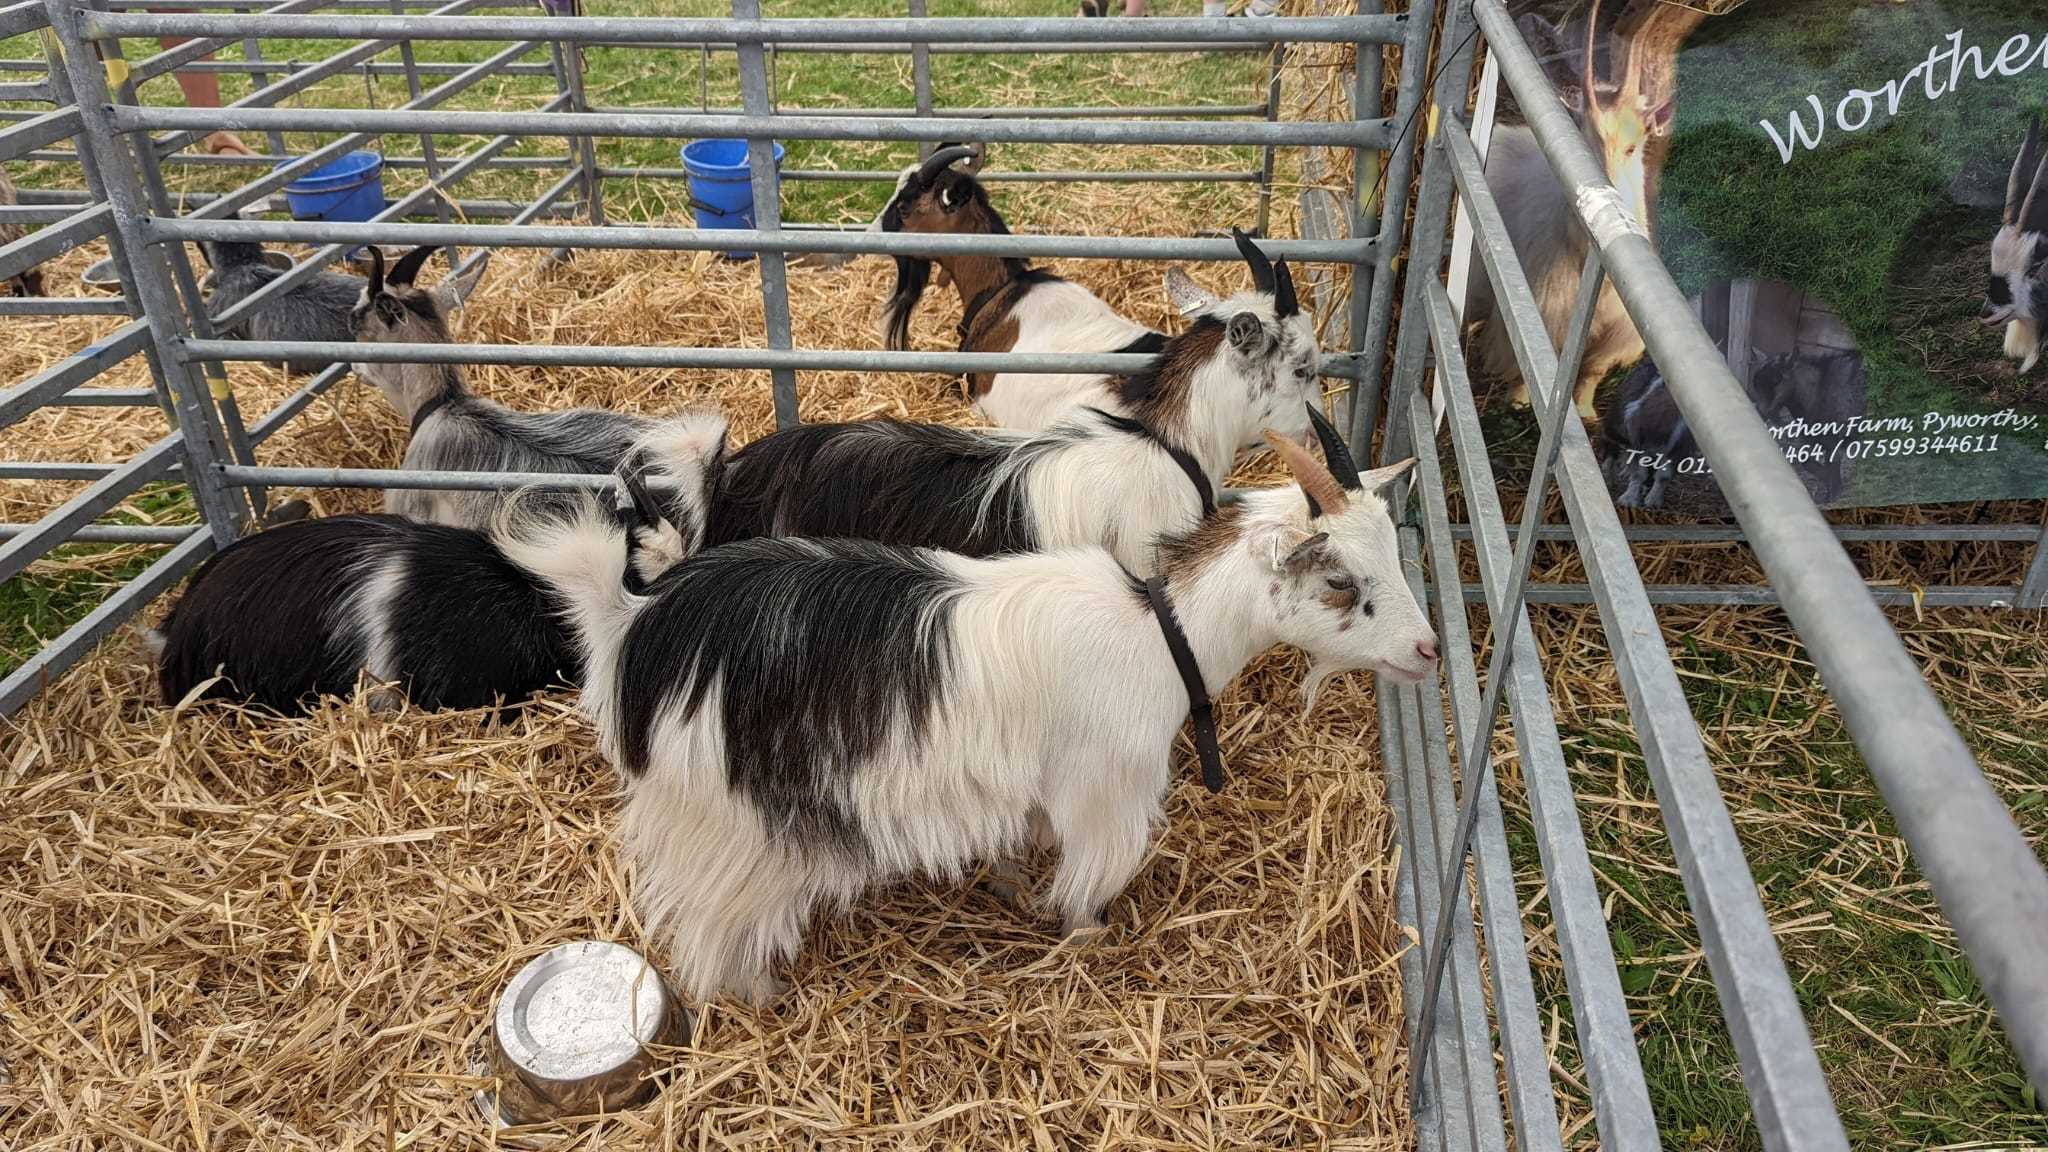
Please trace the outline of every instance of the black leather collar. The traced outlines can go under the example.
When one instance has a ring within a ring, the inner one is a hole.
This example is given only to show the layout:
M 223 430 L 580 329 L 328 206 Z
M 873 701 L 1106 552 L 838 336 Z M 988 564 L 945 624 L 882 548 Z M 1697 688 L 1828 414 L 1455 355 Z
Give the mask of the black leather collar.
M 1194 456 L 1186 450 L 1168 441 L 1155 430 L 1138 420 L 1113 414 L 1091 406 L 1088 410 L 1099 415 L 1114 428 L 1150 441 L 1165 451 L 1187 476 L 1199 495 L 1204 518 L 1214 514 L 1218 507 L 1214 487 Z
M 1014 280 L 1005 279 L 977 293 L 968 303 L 958 328 L 963 352 L 971 334 L 973 324 L 979 313 L 1006 289 L 1015 284 Z
M 453 395 L 451 391 L 443 391 L 416 410 L 411 419 L 410 426 L 410 434 L 416 436 L 427 419 L 449 403 Z
M 1180 674 L 1189 700 L 1195 743 L 1200 760 L 1204 784 L 1212 794 L 1220 792 L 1224 781 L 1223 765 L 1212 706 L 1196 659 L 1180 624 L 1166 595 L 1166 577 L 1156 575 L 1143 582 L 1147 598 Z

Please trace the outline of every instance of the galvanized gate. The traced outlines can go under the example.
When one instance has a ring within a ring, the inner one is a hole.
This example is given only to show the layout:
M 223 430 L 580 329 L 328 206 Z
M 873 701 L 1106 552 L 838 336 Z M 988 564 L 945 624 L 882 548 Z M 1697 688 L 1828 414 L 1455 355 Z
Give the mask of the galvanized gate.
M 1526 606 L 1537 599 L 1588 599 L 1597 604 L 1766 1147 L 1833 1150 L 1847 1141 L 1651 604 L 1658 599 L 1778 600 L 1793 620 L 2035 1082 L 2048 1073 L 2048 879 L 1640 231 L 1611 207 L 1605 176 L 1497 0 L 1414 0 L 1408 11 L 1258 20 L 926 19 L 917 0 L 910 19 L 761 19 L 758 0 L 734 0 L 730 20 L 501 16 L 509 0 L 454 0 L 408 16 L 423 0 L 292 0 L 249 14 L 250 0 L 177 0 L 186 13 L 151 13 L 155 0 L 30 0 L 0 8 L 0 37 L 43 29 L 51 65 L 44 80 L 0 89 L 54 105 L 0 131 L 0 159 L 74 157 L 50 146 L 73 138 L 85 188 L 74 202 L 0 210 L 48 227 L 0 250 L 0 275 L 104 234 L 123 269 L 125 327 L 0 396 L 7 422 L 51 403 L 160 405 L 173 425 L 161 442 L 119 466 L 8 461 L 0 476 L 90 479 L 89 487 L 35 524 L 7 526 L 0 579 L 71 539 L 173 544 L 150 568 L 0 685 L 8 712 L 262 512 L 270 485 L 475 488 L 605 485 L 607 479 L 262 466 L 257 449 L 358 361 L 769 369 L 778 422 L 795 422 L 799 372 L 820 370 L 1117 372 L 1140 367 L 1143 357 L 793 349 L 785 261 L 796 253 L 957 254 L 1104 259 L 1235 261 L 1236 248 L 1222 237 L 924 236 L 784 226 L 774 178 L 773 139 L 947 141 L 1256 146 L 1256 171 L 1115 173 L 1118 180 L 1241 180 L 1259 186 L 1261 224 L 1272 196 L 1275 148 L 1307 148 L 1311 164 L 1351 163 L 1351 195 L 1304 194 L 1302 238 L 1271 241 L 1268 251 L 1300 263 L 1349 267 L 1352 290 L 1326 374 L 1344 382 L 1353 441 L 1384 459 L 1421 458 L 1401 536 L 1417 591 L 1434 602 L 1446 653 L 1444 686 L 1379 685 L 1382 752 L 1404 851 L 1399 913 L 1426 944 L 1403 957 L 1420 1143 L 1447 1149 L 1563 1146 L 1491 758 L 1500 703 L 1507 703 L 1602 1147 L 1656 1148 L 1658 1135 Z M 506 247 L 759 252 L 766 348 L 263 344 L 215 334 L 360 243 Z M 1619 290 L 1724 486 L 1770 588 L 1658 591 L 1644 585 L 1570 396 L 1589 308 L 1605 277 Z M 1264 101 L 1151 108 L 939 109 L 930 86 L 930 53 L 1186 50 L 1190 47 L 1272 53 Z M 1564 348 L 1552 348 L 1462 122 L 1473 57 L 1489 51 L 1598 243 Z M 1452 198 L 1467 211 L 1541 420 L 1539 459 L 1518 530 L 1504 522 L 1442 272 Z M 606 223 L 605 180 L 680 178 L 680 169 L 611 169 L 598 162 L 597 137 L 747 137 L 758 227 L 744 232 Z M 419 135 L 428 183 L 364 225 L 237 218 L 293 178 L 379 134 Z M 589 103 L 580 50 L 591 44 L 738 55 L 743 103 L 739 109 L 611 108 Z M 914 108 L 780 112 L 771 81 L 774 52 L 896 52 L 912 59 Z M 214 238 L 324 244 L 263 294 L 209 317 L 183 243 Z M 269 134 L 256 178 L 181 215 L 166 192 L 162 166 L 220 127 Z M 140 106 L 133 85 L 239 42 L 258 91 L 224 111 Z M 1281 119 L 1279 49 L 1310 44 L 1355 45 L 1348 110 L 1324 119 Z M 337 361 L 252 424 L 237 410 L 224 365 L 293 353 Z M 391 111 L 278 106 L 281 99 L 355 67 L 405 75 L 411 99 Z M 205 522 L 199 530 L 90 524 L 142 485 L 173 474 L 190 488 Z M 473 84 L 510 71 L 554 76 L 557 95 L 529 112 L 456 112 L 435 107 Z M 562 173 L 532 202 L 459 201 L 451 191 L 465 176 L 506 166 Z M 1528 573 L 1537 540 L 1574 540 L 1589 579 L 1583 588 L 1532 589 Z M 285 37 L 352 44 L 311 67 L 264 61 L 262 40 Z M 413 44 L 454 39 L 506 45 L 473 66 L 420 63 Z M 156 387 L 146 393 L 82 388 L 113 362 L 147 355 Z M 193 36 L 198 40 L 130 65 L 119 37 Z M 1402 48 L 1395 107 L 1380 107 L 1384 47 Z M 504 157 L 512 144 L 532 136 L 564 138 L 562 156 Z M 305 156 L 283 155 L 285 131 L 342 134 Z M 894 172 L 791 171 L 784 179 L 894 180 Z M 8 302 L 0 313 L 105 307 L 92 301 Z M 1568 523 L 1541 523 L 1542 496 L 1555 478 Z M 436 153 L 435 134 L 482 141 L 458 157 Z M 1458 547 L 1472 542 L 1482 581 L 1461 582 Z M 2023 596 L 2048 594 L 2048 563 L 2037 556 Z M 1446 479 L 1455 475 L 1469 522 L 1451 522 Z M 1450 434 L 1440 442 L 1426 397 L 1443 399 Z M 1021 179 L 1103 179 L 1077 172 L 1019 174 Z M 1468 600 L 1484 603 L 1486 631 L 1472 625 Z

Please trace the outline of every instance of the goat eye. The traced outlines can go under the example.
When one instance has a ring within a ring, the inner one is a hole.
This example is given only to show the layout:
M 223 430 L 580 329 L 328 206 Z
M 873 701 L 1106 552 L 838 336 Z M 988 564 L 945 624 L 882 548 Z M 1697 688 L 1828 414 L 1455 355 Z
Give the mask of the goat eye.
M 1356 589 L 1356 580 L 1348 575 L 1327 577 L 1326 584 L 1330 589 L 1340 591 Z

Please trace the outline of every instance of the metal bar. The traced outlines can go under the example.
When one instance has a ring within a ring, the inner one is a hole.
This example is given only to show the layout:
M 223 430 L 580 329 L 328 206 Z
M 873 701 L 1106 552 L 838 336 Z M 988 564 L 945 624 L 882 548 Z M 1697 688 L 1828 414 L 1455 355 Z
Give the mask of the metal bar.
M 131 389 L 102 388 L 76 390 L 47 402 L 48 407 L 128 407 L 157 406 L 158 396 L 152 389 Z
M 1189 170 L 1116 172 L 1071 170 L 1017 171 L 994 172 L 985 170 L 976 177 L 982 183 L 1250 183 L 1257 182 L 1258 173 Z M 878 170 L 783 169 L 781 176 L 786 181 L 893 183 L 901 173 Z M 687 178 L 687 170 L 679 167 L 616 168 L 604 166 L 599 173 L 607 178 L 650 178 L 682 180 Z
M 402 68 L 407 88 L 407 105 L 417 105 L 423 94 L 414 42 L 408 39 L 399 42 Z M 429 184 L 440 185 L 441 169 L 433 134 L 424 132 L 418 136 L 421 149 L 421 158 Z M 438 221 L 446 223 L 450 218 L 448 205 L 445 198 L 437 195 L 434 199 L 435 216 Z M 395 14 L 404 14 L 404 0 L 390 0 L 390 10 Z M 448 254 L 451 261 L 459 258 L 459 252 L 451 249 Z M 275 151 L 284 151 L 280 133 Z
M 2031 524 L 1952 525 L 1855 525 L 1829 524 L 1834 535 L 1841 541 L 1898 543 L 1911 542 L 1984 543 L 2036 541 L 2042 530 Z M 1709 525 L 1624 524 L 1624 535 L 1633 542 L 1747 543 L 1741 527 Z M 1573 539 L 1571 527 L 1564 524 L 1545 524 L 1537 530 L 1538 539 L 1547 542 L 1567 542 Z M 1471 540 L 1474 530 L 1469 523 L 1455 523 L 1450 526 L 1455 539 Z M 1516 525 L 1505 528 L 1512 539 L 1521 530 Z
M 2019 605 L 2018 586 L 1942 585 L 1915 589 L 1893 585 L 1865 585 L 1865 591 L 1877 606 L 1898 608 L 1957 607 L 2010 609 Z M 1690 606 L 1782 606 L 1781 596 L 1771 585 L 1729 584 L 1655 584 L 1645 586 L 1646 600 L 1653 605 Z M 1599 603 L 1591 585 L 1576 582 L 1531 584 L 1525 601 L 1533 605 L 1583 605 Z M 1467 600 L 1478 603 L 1487 602 L 1483 584 L 1469 584 L 1464 587 Z
M 47 83 L 0 83 L 0 101 L 25 102 L 54 102 L 52 90 Z
M 178 457 L 183 437 L 174 432 L 86 487 L 22 532 L 0 544 L 0 581 L 10 579 L 71 537 L 77 531 L 162 474 Z
M 934 116 L 930 68 L 930 46 L 927 42 L 919 41 L 912 44 L 911 49 L 915 114 L 922 119 Z M 908 0 L 908 16 L 916 22 L 928 18 L 927 0 Z M 919 144 L 917 156 L 920 163 L 929 158 L 935 146 L 928 142 Z
M 0 428 L 10 426 L 40 406 L 67 393 L 127 359 L 149 343 L 149 333 L 146 323 L 137 320 L 0 393 Z
M 2033 609 L 2048 607 L 2048 524 L 2044 524 L 2039 534 L 2028 570 L 2021 586 L 2018 607 Z
M 70 537 L 70 543 L 138 544 L 177 544 L 196 533 L 205 534 L 203 525 L 192 524 L 171 526 L 87 524 Z M 9 539 L 35 529 L 35 524 L 0 524 L 0 539 Z
M 1989 783 L 1911 657 L 1870 598 L 1856 594 L 1863 582 L 1746 396 L 1742 393 L 1646 236 L 1630 224 L 1593 153 L 1554 93 L 1499 0 L 1480 0 L 1478 10 L 1506 78 L 1550 162 L 1576 196 L 1582 223 L 1589 223 L 1620 295 L 1720 482 L 1731 509 L 1745 529 L 1882 793 L 2037 1088 L 2048 1091 L 2048 939 L 2048 872 Z M 1785 1136 L 1797 1137 L 1805 1117 L 1787 1117 Z M 1840 1141 L 1840 1127 L 1829 1107 L 1827 1140 Z M 1758 1115 L 1768 1142 L 1776 1116 Z M 1800 1077 L 1810 1087 L 1819 1084 L 1818 1067 Z
M 382 489 L 395 488 L 453 491 L 494 491 L 527 488 L 561 491 L 586 490 L 608 490 L 615 484 L 610 474 L 578 474 L 416 470 L 221 466 L 215 470 L 224 482 L 233 485 L 254 485 Z
M 34 150 L 44 148 L 56 142 L 70 139 L 79 132 L 81 121 L 80 110 L 74 106 L 34 115 L 10 128 L 0 131 L 0 161 L 17 159 Z
M 0 281 L 8 280 L 27 270 L 105 234 L 111 226 L 111 210 L 104 204 L 88 207 L 68 217 L 64 221 L 27 234 L 9 244 L 0 245 Z
M 1467 748 L 1460 761 L 1465 771 L 1465 794 L 1449 852 L 1443 901 L 1447 906 L 1462 901 L 1465 858 L 1479 811 L 1480 799 L 1492 779 L 1491 741 L 1514 648 L 1512 636 L 1494 635 L 1484 697 L 1465 734 Z M 1535 551 L 1534 527 L 1540 522 L 1568 401 L 1560 400 L 1539 411 L 1539 445 L 1532 467 L 1524 509 L 1524 535 L 1517 545 L 1509 582 L 1501 599 L 1489 605 L 1489 618 L 1515 628 Z M 1564 354 L 1559 357 L 1553 399 L 1571 396 L 1603 279 L 1597 257 L 1586 259 Z M 1425 957 L 1426 975 L 1422 1037 L 1427 1040 L 1432 1022 L 1430 1007 L 1442 977 L 1451 941 L 1442 924 Z M 1420 396 L 1411 396 L 1405 407 L 1412 422 L 1411 435 L 1419 451 L 1433 458 L 1432 431 L 1426 421 L 1421 421 Z M 1432 275 L 1424 285 L 1433 321 L 1450 313 L 1449 301 L 1441 283 Z M 1418 1097 L 1424 1084 L 1419 1066 L 1411 1079 L 1411 1093 Z M 1437 344 L 1437 357 L 1440 362 L 1456 349 Z
M 1379 220 L 1368 230 L 1369 197 L 1378 190 L 1365 186 L 1368 150 L 1356 147 L 1352 237 L 1400 237 L 1414 169 L 1415 146 L 1412 132 L 1423 98 L 1436 0 L 1411 0 L 1411 21 L 1401 55 L 1401 68 L 1394 113 L 1389 123 L 1402 126 L 1386 147 L 1390 153 L 1381 161 L 1386 188 L 1379 199 Z M 1396 287 L 1391 264 L 1402 246 L 1396 242 L 1375 247 L 1364 293 L 1354 272 L 1351 331 L 1352 347 L 1365 357 L 1360 387 L 1354 390 L 1348 432 L 1352 444 L 1367 449 L 1379 417 L 1381 379 Z M 1418 205 L 1417 227 L 1410 240 L 1424 237 L 1430 216 Z M 1381 66 L 1376 59 L 1370 71 L 1376 80 Z M 1359 57 L 1362 62 L 1370 49 L 1360 44 Z M 1453 30 L 1447 17 L 1445 37 Z M 1376 88 L 1370 99 L 1381 98 Z
M 211 420 L 212 410 L 193 373 L 171 353 L 183 335 L 178 306 L 161 253 L 150 252 L 142 231 L 147 209 L 133 157 L 123 157 L 120 150 L 127 145 L 111 127 L 112 100 L 95 46 L 80 37 L 78 23 L 89 13 L 79 0 L 50 0 L 53 26 L 82 119 L 82 153 L 89 152 L 101 175 L 123 249 L 132 257 L 131 281 L 138 294 L 181 433 L 158 443 L 183 451 L 187 474 L 203 518 L 222 545 L 236 537 L 250 516 L 245 494 L 231 492 L 208 470 L 227 453 Z M 8 547 L 17 547 L 33 537 L 22 537 Z
M 246 33 L 233 33 L 218 37 L 191 39 L 133 63 L 130 78 L 138 85 L 162 75 L 183 69 L 187 65 L 231 44 Z M 292 0 L 266 9 L 265 14 L 303 12 L 324 7 L 326 0 Z M 267 18 L 263 16 L 242 16 L 243 20 Z M 167 38 L 178 38 L 184 34 L 168 33 Z
M 1770 926 L 1701 740 L 1581 422 L 1566 420 L 1558 481 L 1599 606 L 1603 625 L 1722 1003 L 1766 1148 L 1847 1149 L 1847 1143 Z M 1453 116 L 1441 121 L 1437 153 L 1447 158 L 1475 231 L 1477 249 L 1493 284 L 1499 311 L 1532 388 L 1549 388 L 1557 358 L 1473 147 Z M 1495 43 L 1504 74 L 1514 67 Z
M 0 716 L 9 716 L 85 656 L 92 647 L 163 592 L 175 585 L 191 568 L 211 554 L 216 544 L 204 528 L 191 531 L 180 545 L 172 549 L 0 681 Z
M 101 297 L 0 297 L 0 316 L 44 316 L 49 317 L 95 315 L 129 315 L 127 306 L 121 299 Z
M 307 342 L 236 340 L 184 341 L 179 355 L 188 360 L 264 361 L 290 358 L 377 363 L 428 363 L 810 371 L 832 370 L 916 373 L 1013 372 L 1047 374 L 1128 374 L 1151 366 L 1155 357 L 1143 354 L 897 352 L 873 349 L 774 349 L 731 347 L 698 348 L 658 346 L 553 346 L 549 345 Z M 1342 361 L 1324 366 L 1326 374 L 1343 366 Z
M 1263 238 L 1270 234 L 1270 218 L 1276 155 L 1272 144 L 1262 147 L 1258 179 L 1259 192 L 1257 205 L 1256 234 Z M 1266 95 L 1263 111 L 1266 122 L 1278 124 L 1279 120 L 1282 78 L 1282 63 L 1286 49 L 1286 44 L 1274 44 L 1270 51 Z
M 253 85 L 258 91 L 271 84 L 269 68 L 264 60 L 260 38 L 250 34 L 242 40 L 242 50 L 247 63 L 255 66 L 250 73 Z M 282 132 L 273 130 L 266 135 L 272 152 L 282 154 L 288 150 Z M 238 15 L 252 10 L 249 7 L 238 6 L 233 9 Z M 405 0 L 393 0 L 394 6 L 403 4 Z M 402 7 L 394 7 L 395 11 L 403 11 Z
M 26 34 L 48 26 L 49 18 L 41 0 L 24 0 L 20 2 L 0 8 L 0 40 Z
M 305 385 L 258 420 L 250 429 L 250 436 L 253 443 L 260 445 L 336 382 L 349 374 L 351 368 L 347 362 L 337 362 L 321 370 Z
M 274 72 L 289 72 L 310 67 L 308 63 L 292 60 L 265 59 L 254 60 L 199 60 L 178 68 L 180 72 L 231 75 L 269 75 Z M 402 76 L 404 71 L 402 64 L 367 61 L 349 70 L 358 73 L 366 72 L 374 76 Z M 452 75 L 470 66 L 463 63 L 422 61 L 417 65 L 421 75 Z M 40 61 L 0 60 L 0 72 L 40 71 Z M 519 65 L 507 69 L 505 75 L 538 76 L 550 74 L 545 65 Z M 37 9 L 41 10 L 42 0 L 29 0 Z M 373 0 L 378 7 L 385 7 L 385 0 Z M 437 6 L 446 0 L 431 0 Z
M 1150 106 L 1007 106 L 930 108 L 922 110 L 888 106 L 778 109 L 778 114 L 792 116 L 850 116 L 873 117 L 900 116 L 907 112 L 942 119 L 1022 118 L 1049 119 L 1187 118 L 1265 116 L 1266 104 L 1221 105 L 1216 103 Z M 603 114 L 616 113 L 707 114 L 726 116 L 745 115 L 743 109 L 647 105 L 622 106 L 594 105 L 584 111 Z
M 1382 762 L 1389 805 L 1393 812 L 1400 859 L 1395 871 L 1396 924 L 1420 937 L 1422 931 L 1412 850 L 1408 848 L 1405 754 L 1398 714 L 1400 687 L 1383 677 L 1374 676 L 1376 714 L 1382 718 L 1378 725 L 1382 748 Z M 1441 1127 L 1435 1102 L 1430 1100 L 1423 1111 L 1414 1114 L 1418 1150 L 1441 1147 Z M 1416 987 L 1419 976 L 1419 951 L 1413 947 L 1401 947 L 1397 963 L 1403 989 Z M 1412 1038 L 1419 1015 L 1419 1005 L 1413 996 L 1402 997 L 1407 1034 Z
M 960 133 L 958 124 L 934 120 L 753 114 L 736 118 L 695 113 L 674 115 L 473 111 L 417 112 L 296 107 L 193 109 L 166 105 L 116 108 L 113 121 L 119 131 L 241 129 L 409 134 L 428 130 L 438 134 L 637 137 L 720 136 L 812 140 L 864 139 L 880 142 L 942 142 Z M 1022 119 L 978 120 L 974 136 L 987 142 L 1056 143 L 1111 145 L 1327 145 L 1384 147 L 1389 129 L 1385 122 L 1112 121 L 1045 121 Z
M 748 153 L 756 230 L 774 238 L 781 233 L 780 189 L 777 178 L 773 136 L 769 133 L 748 133 Z M 782 252 L 765 248 L 758 253 L 767 343 L 772 352 L 792 348 L 791 320 L 787 288 L 786 257 Z M 743 43 L 738 50 L 742 98 L 750 119 L 771 120 L 772 94 L 763 46 Z M 795 372 L 787 367 L 777 367 L 770 372 L 777 428 L 791 428 L 799 422 Z M 758 21 L 761 10 L 760 0 L 731 0 L 734 19 Z
M 1406 22 L 1402 16 L 1279 18 L 1248 20 L 1158 17 L 1141 21 L 1106 21 L 1081 18 L 773 19 L 583 17 L 566 29 L 551 28 L 546 17 L 331 16 L 105 12 L 92 14 L 85 23 L 85 37 L 95 40 L 173 36 L 236 38 L 246 34 L 295 39 L 540 40 L 631 45 L 715 44 L 753 45 L 805 43 L 861 45 L 930 44 L 1171 43 L 1197 49 L 1221 43 L 1332 42 L 1393 43 Z M 279 5 L 272 13 L 321 4 L 325 0 L 308 0 L 301 4 Z
M 148 221 L 152 241 L 231 240 L 355 245 L 367 243 L 385 245 L 449 244 L 517 248 L 568 247 L 665 251 L 762 251 L 872 254 L 983 255 L 1050 258 L 1127 259 L 1236 262 L 1243 258 L 1229 239 L 1071 236 L 1036 234 L 980 235 L 741 230 L 624 226 L 531 226 L 242 220 L 203 220 L 185 218 Z M 1272 258 L 1303 262 L 1348 262 L 1372 248 L 1372 240 L 1272 240 L 1260 245 Z

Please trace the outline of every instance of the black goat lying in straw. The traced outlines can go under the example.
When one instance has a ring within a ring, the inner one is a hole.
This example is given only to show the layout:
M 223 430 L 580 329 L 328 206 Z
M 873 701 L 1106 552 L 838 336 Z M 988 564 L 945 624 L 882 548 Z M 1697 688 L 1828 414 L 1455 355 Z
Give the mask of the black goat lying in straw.
M 350 315 L 361 295 L 364 283 L 361 277 L 324 270 L 266 303 L 222 333 L 226 337 L 265 341 L 349 342 L 352 338 Z M 205 241 L 199 245 L 213 269 L 208 278 L 213 287 L 208 307 L 217 316 L 261 290 L 286 273 L 269 262 L 262 244 L 224 241 Z M 314 373 L 332 362 L 320 359 L 290 359 L 284 364 L 290 373 Z
M 1260 445 L 1262 429 L 1274 429 L 1297 442 L 1306 438 L 1308 401 L 1318 389 L 1318 352 L 1284 264 L 1276 269 L 1246 240 L 1262 290 L 1220 302 L 1185 332 L 1169 340 L 1149 371 L 1116 382 L 1130 416 L 1082 407 L 1039 434 L 881 421 L 800 426 L 754 441 L 736 454 L 714 502 L 708 545 L 761 536 L 854 537 L 981 556 L 1086 544 L 1104 546 L 1131 570 L 1147 574 L 1154 569 L 1153 543 L 1161 534 L 1186 531 L 1199 522 L 1239 449 Z
M 533 414 L 518 412 L 468 392 L 461 370 L 453 364 L 356 363 L 356 374 L 375 385 L 410 425 L 410 438 L 401 467 L 412 470 L 605 474 L 617 469 L 635 443 L 655 426 L 654 418 L 588 408 Z M 465 275 L 424 290 L 413 283 L 435 247 L 427 246 L 411 250 L 386 273 L 381 253 L 371 248 L 372 272 L 351 317 L 357 343 L 449 343 L 449 319 L 474 290 L 485 269 L 482 262 Z M 503 492 L 393 490 L 386 493 L 386 511 L 421 520 L 476 529 L 487 528 L 504 500 Z M 532 495 L 529 511 L 567 508 L 564 493 Z
M 935 257 L 896 256 L 896 284 L 882 311 L 886 342 L 890 349 L 908 349 L 910 321 L 928 285 L 934 261 L 957 290 L 962 304 L 959 350 L 974 352 L 1156 352 L 1164 345 L 1164 335 L 1124 318 L 1088 290 L 1023 259 L 980 255 Z M 879 222 L 882 231 L 903 233 L 1008 235 L 1009 230 L 973 171 L 982 155 L 974 145 L 945 145 L 921 165 L 906 172 Z M 1089 403 L 1115 411 L 1114 398 L 1100 395 L 1103 376 L 1084 374 L 975 373 L 967 377 L 967 397 L 983 417 L 999 426 L 1029 430 L 1043 429 L 1078 404 Z
M 423 709 L 467 708 L 523 698 L 554 684 L 579 682 L 582 663 L 553 595 L 505 556 L 485 533 L 386 515 L 347 515 L 290 523 L 237 541 L 205 562 L 151 639 L 164 703 L 174 705 L 198 690 L 206 698 L 240 698 L 285 713 L 300 711 L 314 695 L 349 695 L 363 675 L 373 682 L 372 706 L 394 708 L 401 696 Z M 620 479 L 628 496 L 613 513 L 628 542 L 628 586 L 639 588 L 696 549 L 702 535 L 704 495 L 716 482 L 724 451 L 725 421 L 715 414 L 692 414 L 661 424 Z M 674 491 L 658 501 L 646 491 L 645 478 L 662 478 Z

